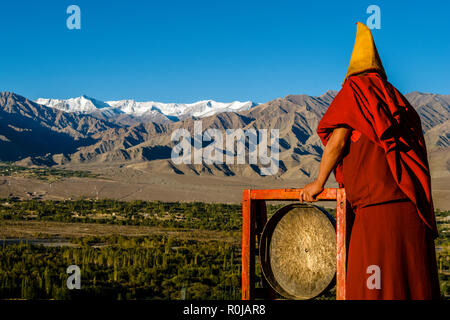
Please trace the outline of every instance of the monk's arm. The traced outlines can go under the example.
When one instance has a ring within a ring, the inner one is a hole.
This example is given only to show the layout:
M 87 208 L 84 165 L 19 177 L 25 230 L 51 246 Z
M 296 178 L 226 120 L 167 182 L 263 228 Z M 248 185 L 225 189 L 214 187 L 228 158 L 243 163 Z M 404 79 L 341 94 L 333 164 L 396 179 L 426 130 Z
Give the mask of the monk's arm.
M 328 141 L 323 153 L 320 165 L 317 179 L 313 182 L 309 184 L 304 187 L 300 194 L 300 201 L 314 201 L 314 197 L 318 194 L 323 191 L 326 182 L 329 176 L 339 161 L 342 156 L 345 146 L 347 140 L 350 133 L 350 129 L 348 128 L 341 127 L 333 130 L 333 131 Z
M 348 136 L 350 132 L 350 129 L 342 127 L 341 128 L 337 128 L 333 131 L 331 136 L 324 150 L 321 161 L 318 175 L 317 180 L 320 185 L 324 186 L 328 178 L 332 171 L 335 167 L 340 159 L 343 153 Z

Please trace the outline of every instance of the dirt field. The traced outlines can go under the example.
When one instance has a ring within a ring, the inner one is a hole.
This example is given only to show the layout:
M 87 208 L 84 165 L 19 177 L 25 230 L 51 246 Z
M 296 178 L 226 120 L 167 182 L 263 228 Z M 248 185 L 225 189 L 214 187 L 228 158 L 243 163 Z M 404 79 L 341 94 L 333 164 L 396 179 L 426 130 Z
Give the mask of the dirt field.
M 173 230 L 159 227 L 139 226 L 113 225 L 93 223 L 72 223 L 54 222 L 32 221 L 16 221 L 0 220 L 0 240 L 5 239 L 62 239 L 79 238 L 89 236 L 107 236 L 118 235 L 135 237 L 135 236 L 160 235 L 164 235 L 186 240 L 197 240 L 202 241 L 217 240 L 231 242 L 239 241 L 239 239 L 224 232 L 207 230 Z
M 22 199 L 28 199 L 32 198 L 57 200 L 68 199 L 91 198 L 95 199 L 108 198 L 122 200 L 158 200 L 168 202 L 176 201 L 187 202 L 197 201 L 204 202 L 229 203 L 240 203 L 242 199 L 242 190 L 247 189 L 257 189 L 302 187 L 310 181 L 278 178 L 269 176 L 260 178 L 215 176 L 209 175 L 179 175 L 172 173 L 161 173 L 157 171 L 147 169 L 143 166 L 135 165 L 85 166 L 69 167 L 71 170 L 88 170 L 101 176 L 101 178 L 64 178 L 51 182 L 17 176 L 0 176 L 0 197 L 16 196 Z M 433 178 L 433 194 L 435 207 L 444 210 L 450 210 L 450 194 L 448 177 Z M 327 187 L 338 187 L 334 180 L 330 177 Z M 322 202 L 318 204 L 328 207 L 336 206 L 333 202 Z

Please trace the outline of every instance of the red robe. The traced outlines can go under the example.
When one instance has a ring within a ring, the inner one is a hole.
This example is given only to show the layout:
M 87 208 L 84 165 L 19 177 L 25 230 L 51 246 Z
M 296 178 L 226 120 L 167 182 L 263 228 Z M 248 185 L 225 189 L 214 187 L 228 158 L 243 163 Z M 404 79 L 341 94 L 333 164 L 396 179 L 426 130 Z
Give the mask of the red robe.
M 402 95 L 390 84 L 376 73 L 369 73 L 365 75 L 349 77 L 321 120 L 317 131 L 325 146 L 332 131 L 338 127 L 347 127 L 352 129 L 352 134 L 341 161 L 336 168 L 336 180 L 346 189 L 347 199 L 356 215 L 351 233 L 348 256 L 346 289 L 348 299 L 431 299 L 439 297 L 439 286 L 433 239 L 437 234 L 430 188 L 430 177 L 424 140 L 419 116 Z M 368 283 L 372 266 L 380 267 L 380 287 L 371 288 Z
M 434 236 L 438 236 L 431 193 L 431 180 L 424 137 L 423 136 L 420 118 L 414 109 L 398 90 L 376 73 L 369 73 L 364 76 L 352 76 L 347 79 L 342 88 L 329 107 L 318 126 L 317 132 L 325 146 L 333 128 L 344 126 L 350 127 L 365 135 L 376 144 L 383 148 L 386 154 L 386 158 L 395 180 L 400 188 L 416 206 L 419 215 L 423 221 L 433 232 Z M 336 179 L 338 183 L 343 183 L 342 162 L 336 168 Z

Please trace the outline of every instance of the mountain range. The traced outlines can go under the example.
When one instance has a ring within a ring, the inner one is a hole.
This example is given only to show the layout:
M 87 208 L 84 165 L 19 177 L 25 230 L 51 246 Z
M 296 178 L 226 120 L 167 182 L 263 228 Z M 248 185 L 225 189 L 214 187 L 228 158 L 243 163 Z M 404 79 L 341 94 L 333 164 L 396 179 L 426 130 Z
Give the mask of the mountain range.
M 260 176 L 259 166 L 232 164 L 188 164 L 176 165 L 170 160 L 173 144 L 170 136 L 174 130 L 181 128 L 193 132 L 194 120 L 201 119 L 203 129 L 217 129 L 224 132 L 228 129 L 279 129 L 280 169 L 277 175 L 287 178 L 310 178 L 316 174 L 323 149 L 321 142 L 315 131 L 320 120 L 337 93 L 329 91 L 318 97 L 304 95 L 290 95 L 261 104 L 246 102 L 221 103 L 210 100 L 189 104 L 167 104 L 155 102 L 137 102 L 133 100 L 108 101 L 104 102 L 85 96 L 66 100 L 48 99 L 38 99 L 34 101 L 10 92 L 0 92 L 0 161 L 13 161 L 26 165 L 111 164 L 138 163 L 146 162 L 150 170 L 180 174 L 234 176 Z M 449 149 L 450 145 L 450 126 L 449 121 L 450 95 L 413 92 L 405 95 L 420 115 L 430 157 L 430 162 L 439 176 L 448 175 L 450 171 Z
M 161 123 L 174 122 L 193 117 L 202 118 L 223 112 L 238 112 L 248 110 L 257 105 L 257 104 L 251 101 L 242 102 L 236 101 L 229 103 L 218 102 L 211 100 L 204 100 L 188 104 L 174 103 L 164 103 L 151 101 L 145 102 L 139 102 L 129 99 L 128 100 L 108 101 L 104 102 L 84 95 L 76 98 L 64 99 L 48 99 L 40 98 L 35 101 L 36 103 L 71 113 L 80 114 L 87 114 L 100 119 L 109 121 L 124 125 L 134 124 L 144 122 L 150 122 Z

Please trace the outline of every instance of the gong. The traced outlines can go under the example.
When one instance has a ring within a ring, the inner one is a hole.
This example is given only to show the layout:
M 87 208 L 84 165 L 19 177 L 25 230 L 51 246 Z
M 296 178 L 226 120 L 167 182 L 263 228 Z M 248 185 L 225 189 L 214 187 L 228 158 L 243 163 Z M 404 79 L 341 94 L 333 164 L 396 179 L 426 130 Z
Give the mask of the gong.
M 314 298 L 334 287 L 336 275 L 336 237 L 335 220 L 328 212 L 316 206 L 307 204 L 292 204 L 284 207 L 277 211 L 266 224 L 260 239 L 260 259 L 263 275 L 271 287 L 284 298 L 303 300 Z

